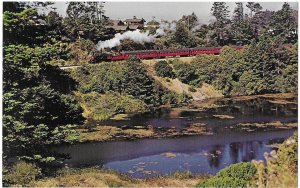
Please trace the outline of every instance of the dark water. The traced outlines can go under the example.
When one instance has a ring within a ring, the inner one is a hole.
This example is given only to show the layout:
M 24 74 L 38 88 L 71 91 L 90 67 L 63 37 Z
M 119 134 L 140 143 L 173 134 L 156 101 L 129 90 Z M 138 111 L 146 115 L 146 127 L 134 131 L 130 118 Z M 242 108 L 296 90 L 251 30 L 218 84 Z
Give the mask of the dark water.
M 229 99 L 224 99 L 208 101 L 220 107 L 208 109 L 201 111 L 196 109 L 186 110 L 178 108 L 176 109 L 164 109 L 157 111 L 154 113 L 149 113 L 133 116 L 130 120 L 114 121 L 106 121 L 101 124 L 107 125 L 124 126 L 122 125 L 135 126 L 145 126 L 150 125 L 154 127 L 163 127 L 167 128 L 174 127 L 178 129 L 182 129 L 191 124 L 196 123 L 204 123 L 210 128 L 215 128 L 214 129 L 224 126 L 234 125 L 240 123 L 256 123 L 277 121 L 284 122 L 297 122 L 297 98 L 288 99 L 289 102 L 294 102 L 294 104 L 275 104 L 271 103 L 274 99 L 259 98 L 250 100 L 240 101 Z M 212 115 L 229 115 L 235 117 L 232 119 L 226 119 L 226 120 L 215 117 Z
M 215 104 L 222 107 L 200 111 L 176 109 L 159 111 L 155 113 L 136 116 L 126 121 L 108 121 L 112 125 L 151 125 L 155 127 L 175 127 L 179 129 L 183 128 L 192 123 L 204 123 L 209 127 L 213 128 L 213 135 L 205 136 L 194 136 L 175 138 L 153 139 L 143 139 L 132 141 L 119 141 L 100 143 L 83 143 L 71 146 L 62 146 L 56 149 L 62 152 L 69 153 L 72 158 L 65 162 L 72 167 L 95 166 L 108 168 L 120 171 L 136 178 L 141 178 L 150 177 L 158 174 L 163 175 L 169 174 L 178 171 L 189 171 L 195 174 L 214 174 L 225 167 L 231 164 L 244 161 L 259 160 L 263 160 L 265 151 L 270 153 L 271 149 L 268 145 L 281 142 L 288 137 L 292 135 L 295 130 L 275 130 L 269 131 L 263 130 L 252 132 L 218 129 L 222 126 L 253 122 L 257 123 L 277 121 L 286 122 L 297 122 L 297 104 L 273 104 L 268 101 L 269 99 L 259 99 L 243 101 L 225 100 L 214 101 Z M 232 119 L 219 119 L 212 115 L 230 115 L 235 117 Z M 288 101 L 295 101 L 295 98 Z

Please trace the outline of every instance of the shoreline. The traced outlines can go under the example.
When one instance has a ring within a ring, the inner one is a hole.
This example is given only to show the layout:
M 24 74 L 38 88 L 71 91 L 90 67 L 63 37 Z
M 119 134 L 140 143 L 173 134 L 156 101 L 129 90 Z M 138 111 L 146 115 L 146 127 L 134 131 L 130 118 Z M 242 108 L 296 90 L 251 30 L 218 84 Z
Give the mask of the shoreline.
M 132 127 L 129 129 L 122 129 L 115 126 L 99 126 L 95 127 L 93 131 L 89 132 L 86 130 L 80 129 L 80 141 L 75 143 L 85 143 L 100 142 L 123 141 L 130 141 L 142 139 L 153 139 L 174 138 L 192 136 L 204 136 L 217 134 L 204 126 L 206 125 L 196 123 L 190 127 L 179 130 L 179 131 L 173 128 L 155 128 L 151 127 L 147 129 L 143 128 L 140 126 Z M 222 127 L 219 131 L 226 131 L 233 130 L 239 132 L 247 132 L 264 131 L 285 130 L 298 129 L 298 122 L 281 123 L 283 122 L 273 121 L 275 122 L 261 123 L 241 123 L 234 125 Z
M 176 127 L 155 127 L 150 125 L 144 126 L 133 126 L 123 125 L 119 126 L 106 124 L 100 125 L 101 123 L 94 122 L 93 126 L 89 127 L 78 127 L 77 129 L 80 134 L 80 138 L 79 143 L 92 142 L 104 142 L 115 141 L 134 140 L 146 138 L 155 138 L 159 139 L 164 138 L 173 138 L 186 136 L 205 135 L 212 135 L 216 133 L 204 123 L 193 123 L 181 129 L 177 129 Z M 270 103 L 278 105 L 293 104 L 297 103 L 297 93 L 280 93 L 278 94 L 270 94 L 247 96 L 239 96 L 228 98 L 219 98 L 207 99 L 203 101 L 192 101 L 184 105 L 180 104 L 175 106 L 167 106 L 165 105 L 155 109 L 154 111 L 165 109 L 177 109 L 180 111 L 201 111 L 213 108 L 223 107 L 214 103 L 218 100 L 222 100 L 245 101 L 260 98 L 264 98 Z M 263 130 L 264 131 L 272 130 L 295 129 L 298 127 L 297 122 L 288 122 L 273 121 L 269 122 L 252 122 L 238 123 L 221 127 L 220 127 L 219 131 L 230 131 L 228 130 L 251 132 Z M 217 118 L 221 120 L 232 119 L 236 117 L 224 114 L 214 114 L 212 118 Z M 110 120 L 124 120 L 129 117 L 129 118 L 134 115 L 119 114 Z M 296 98 L 296 100 L 290 101 L 288 100 Z

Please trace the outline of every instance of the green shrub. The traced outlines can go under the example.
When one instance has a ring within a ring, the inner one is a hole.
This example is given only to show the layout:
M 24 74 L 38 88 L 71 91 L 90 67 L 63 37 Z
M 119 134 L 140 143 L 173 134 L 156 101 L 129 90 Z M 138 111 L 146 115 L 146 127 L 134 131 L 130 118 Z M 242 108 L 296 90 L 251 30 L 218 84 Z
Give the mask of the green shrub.
M 168 64 L 166 61 L 160 61 L 156 63 L 154 69 L 155 67 L 155 70 L 158 76 L 163 77 L 174 78 L 174 73 L 171 66 L 169 65 Z
M 113 92 L 109 92 L 105 94 L 100 94 L 96 92 L 92 92 L 88 94 L 78 94 L 82 107 L 83 105 L 84 111 L 83 115 L 87 118 L 100 121 L 105 120 L 117 114 L 124 113 L 128 114 L 141 113 L 146 111 L 146 105 L 144 102 L 129 95 L 124 94 L 120 94 Z
M 71 54 L 72 58 L 71 59 L 71 64 L 76 65 L 80 65 L 87 64 L 91 61 L 93 57 L 96 52 L 95 44 L 90 40 L 86 39 L 79 39 L 73 43 L 70 44 Z
M 272 152 L 265 154 L 266 164 L 261 161 L 253 161 L 258 171 L 258 178 L 253 182 L 260 187 L 297 187 L 297 180 L 298 158 L 298 153 L 297 151 L 298 147 L 298 143 L 297 141 L 298 137 L 296 132 L 292 137 L 288 138 L 286 141 L 279 145 L 277 152 L 273 150 Z
M 29 186 L 29 184 L 33 181 L 35 181 L 37 177 L 41 175 L 41 171 L 36 165 L 22 161 L 15 164 L 14 164 L 7 174 L 6 173 L 3 177 L 4 186 Z
M 132 61 L 108 63 L 104 63 L 92 65 L 83 66 L 71 72 L 72 77 L 79 83 L 78 90 L 82 93 L 86 94 L 91 92 L 95 92 L 103 94 L 109 92 L 114 92 L 127 95 L 130 95 L 137 99 L 141 100 L 149 106 L 149 107 L 163 105 L 163 95 L 170 93 L 170 91 L 162 87 L 160 83 L 156 81 L 148 75 L 142 63 L 135 62 L 131 59 Z
M 184 83 L 189 84 L 193 83 L 194 85 L 195 80 L 199 80 L 197 79 L 199 78 L 195 71 L 194 67 L 190 64 L 179 61 L 174 61 L 173 63 L 174 67 L 174 71 L 177 78 Z
M 186 94 L 184 93 L 178 94 L 174 92 L 169 92 L 171 93 L 167 93 L 162 96 L 162 103 L 165 104 L 177 104 L 186 102 L 191 98 Z
M 231 165 L 230 166 L 225 168 L 219 172 L 213 177 L 209 179 L 203 181 L 197 184 L 196 187 L 246 187 L 247 185 L 250 181 L 255 175 L 257 171 L 255 165 L 249 162 L 241 162 L 243 163 L 239 163 Z

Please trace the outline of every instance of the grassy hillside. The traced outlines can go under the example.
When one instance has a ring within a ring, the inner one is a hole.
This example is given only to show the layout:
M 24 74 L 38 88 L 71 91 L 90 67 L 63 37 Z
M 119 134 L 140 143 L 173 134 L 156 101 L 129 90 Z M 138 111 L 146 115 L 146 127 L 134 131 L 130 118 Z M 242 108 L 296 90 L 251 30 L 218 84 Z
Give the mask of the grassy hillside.
M 216 90 L 213 86 L 205 83 L 201 85 L 199 84 L 196 86 L 192 86 L 188 84 L 184 83 L 177 78 L 165 78 L 158 76 L 155 70 L 155 64 L 163 60 L 143 60 L 143 63 L 149 75 L 162 85 L 164 87 L 171 91 L 176 92 L 174 93 L 180 94 L 184 93 L 190 96 L 195 100 L 201 100 L 211 98 L 216 98 L 221 97 L 223 96 L 221 92 Z M 183 63 L 189 63 L 193 61 L 194 57 L 182 57 L 180 58 L 169 58 L 168 61 L 171 62 L 175 60 L 175 61 L 179 61 Z

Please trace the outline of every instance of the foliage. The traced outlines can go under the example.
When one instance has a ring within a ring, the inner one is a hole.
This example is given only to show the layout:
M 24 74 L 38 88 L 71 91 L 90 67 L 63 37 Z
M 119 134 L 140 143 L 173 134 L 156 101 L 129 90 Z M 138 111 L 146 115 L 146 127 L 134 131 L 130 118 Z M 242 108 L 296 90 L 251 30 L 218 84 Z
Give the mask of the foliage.
M 49 164 L 63 157 L 49 151 L 46 146 L 52 144 L 57 144 L 65 142 L 73 143 L 78 137 L 76 131 L 72 130 L 71 124 L 77 124 L 83 121 L 81 114 L 82 110 L 73 96 L 69 94 L 75 87 L 75 82 L 63 71 L 56 67 L 53 67 L 45 62 L 52 59 L 49 55 L 53 49 L 51 48 L 31 48 L 21 45 L 11 45 L 4 48 L 4 56 L 3 105 L 4 109 L 3 124 L 4 148 L 4 155 L 11 157 L 16 156 L 29 161 L 35 161 L 41 164 Z
M 251 2 L 247 2 L 246 7 L 249 8 L 250 12 L 250 17 L 252 17 L 252 13 L 255 12 L 255 13 L 260 11 L 262 8 L 260 4 L 259 3 Z
M 124 62 L 107 63 L 103 63 L 95 65 L 89 65 L 81 67 L 75 70 L 71 73 L 73 78 L 79 82 L 78 90 L 83 93 L 86 94 L 90 92 L 97 92 L 103 94 L 110 91 L 119 93 L 123 95 L 124 94 L 130 95 L 137 99 L 141 100 L 149 106 L 158 106 L 164 103 L 163 98 L 164 95 L 170 93 L 170 92 L 162 88 L 162 86 L 154 81 L 151 77 L 147 75 L 147 72 L 144 67 L 140 62 L 140 60 L 132 56 L 128 61 Z
M 257 42 L 253 41 L 250 46 L 242 51 L 237 51 L 229 47 L 224 47 L 219 57 L 208 55 L 199 55 L 193 60 L 190 67 L 195 73 L 194 81 L 188 83 L 198 82 L 203 83 L 203 82 L 214 85 L 216 89 L 222 90 L 224 95 L 246 95 L 281 92 L 295 92 L 297 89 L 297 45 L 289 46 L 280 46 L 277 42 L 272 40 L 269 38 L 264 38 Z M 191 71 L 187 70 L 183 72 L 186 74 Z
M 101 2 L 69 2 L 66 13 L 67 13 L 67 17 L 64 20 L 64 25 L 66 29 L 68 36 L 71 40 L 75 40 L 80 37 L 94 41 L 98 41 L 105 36 L 104 35 L 105 25 L 108 24 L 107 19 L 104 14 L 103 6 Z
M 298 154 L 297 150 L 298 146 L 297 138 L 297 132 L 292 137 L 288 138 L 284 143 L 280 144 L 277 151 L 273 151 L 265 155 L 267 163 L 265 164 L 261 161 L 253 161 L 258 170 L 258 177 L 254 182 L 257 186 L 262 187 L 297 187 L 297 181 L 298 159 Z
M 143 101 L 136 99 L 132 96 L 123 94 L 122 96 L 121 94 L 114 92 L 108 92 L 104 94 L 100 94 L 96 92 L 90 92 L 92 93 L 84 94 L 77 94 L 77 95 L 80 99 L 81 104 L 84 109 L 84 113 L 83 113 L 87 119 L 92 119 L 97 121 L 106 120 L 111 117 L 117 114 L 132 114 L 141 113 L 146 111 L 146 105 Z
M 197 83 L 198 76 L 195 71 L 193 67 L 190 64 L 179 61 L 173 61 L 172 63 L 173 65 L 175 74 L 178 79 L 184 83 L 188 84 L 192 84 L 192 85 Z
M 120 45 L 116 47 L 117 51 L 129 51 L 142 50 L 146 50 L 153 49 L 153 43 L 151 42 L 146 42 L 142 44 L 143 43 L 136 42 L 130 39 L 126 39 L 122 40 Z
M 65 72 L 56 67 L 49 65 L 56 61 L 65 61 L 70 57 L 66 43 L 57 41 L 56 35 L 53 35 L 52 25 L 47 23 L 44 15 L 38 15 L 36 7 L 32 8 L 29 4 L 26 9 L 18 7 L 23 3 L 12 3 L 10 9 L 4 13 L 4 34 L 6 38 L 3 51 L 4 56 L 3 63 L 3 138 L 4 166 L 8 166 L 6 159 L 11 158 L 17 158 L 35 163 L 45 172 L 47 166 L 59 164 L 66 156 L 61 154 L 55 153 L 47 148 L 51 145 L 66 143 L 72 143 L 78 139 L 78 133 L 73 129 L 73 125 L 82 123 L 83 119 L 81 114 L 82 110 L 72 94 L 72 92 L 75 88 L 76 82 Z M 44 6 L 49 5 L 49 3 L 33 3 L 34 6 Z
M 25 161 L 20 161 L 13 165 L 10 170 L 3 178 L 4 186 L 12 186 L 10 185 L 17 186 L 28 186 L 33 182 L 41 175 L 41 171 L 36 165 L 29 163 L 23 162 Z
M 228 7 L 225 2 L 214 2 L 212 7 L 211 9 L 212 15 L 216 18 L 215 27 L 216 39 L 219 44 L 224 45 L 225 43 L 225 35 L 226 35 L 224 31 L 225 31 L 224 29 L 229 20 L 228 21 L 229 13 Z
M 173 78 L 174 77 L 174 73 L 171 66 L 165 61 L 160 61 L 156 63 L 154 69 L 155 67 L 155 70 L 158 76 L 163 77 Z
M 195 13 L 194 12 L 190 15 L 183 15 L 181 19 L 180 18 L 179 22 L 184 22 L 185 25 L 187 25 L 188 30 L 192 30 L 198 23 L 198 19 Z
M 255 174 L 256 174 L 257 170 L 254 164 L 247 162 L 242 162 L 244 163 L 239 163 L 231 165 L 230 166 L 223 169 L 219 172 L 213 177 L 209 179 L 203 181 L 197 184 L 196 187 L 246 187 Z
M 185 25 L 184 22 L 180 22 L 179 20 L 176 25 L 176 31 L 174 33 L 174 42 L 177 43 L 183 47 L 189 47 L 187 48 L 196 47 L 197 45 L 197 40 L 195 36 L 189 31 L 188 26 Z
M 291 43 L 289 42 L 295 43 L 297 40 L 297 36 L 295 32 L 297 29 L 297 19 L 294 15 L 293 17 L 293 11 L 290 6 L 287 2 L 285 2 L 282 7 L 282 9 L 276 12 L 272 21 L 271 26 L 273 26 L 274 34 L 275 35 L 279 35 L 286 41 L 284 42 Z
M 71 63 L 73 65 L 81 65 L 88 64 L 92 60 L 94 55 L 96 52 L 95 44 L 91 41 L 88 39 L 79 39 L 72 43 L 70 44 L 69 49 L 70 47 Z
M 162 96 L 162 103 L 165 104 L 179 104 L 183 103 L 188 102 L 188 99 L 189 101 L 191 97 L 190 97 L 186 94 L 184 93 L 178 94 L 174 92 L 170 92 L 165 94 Z

